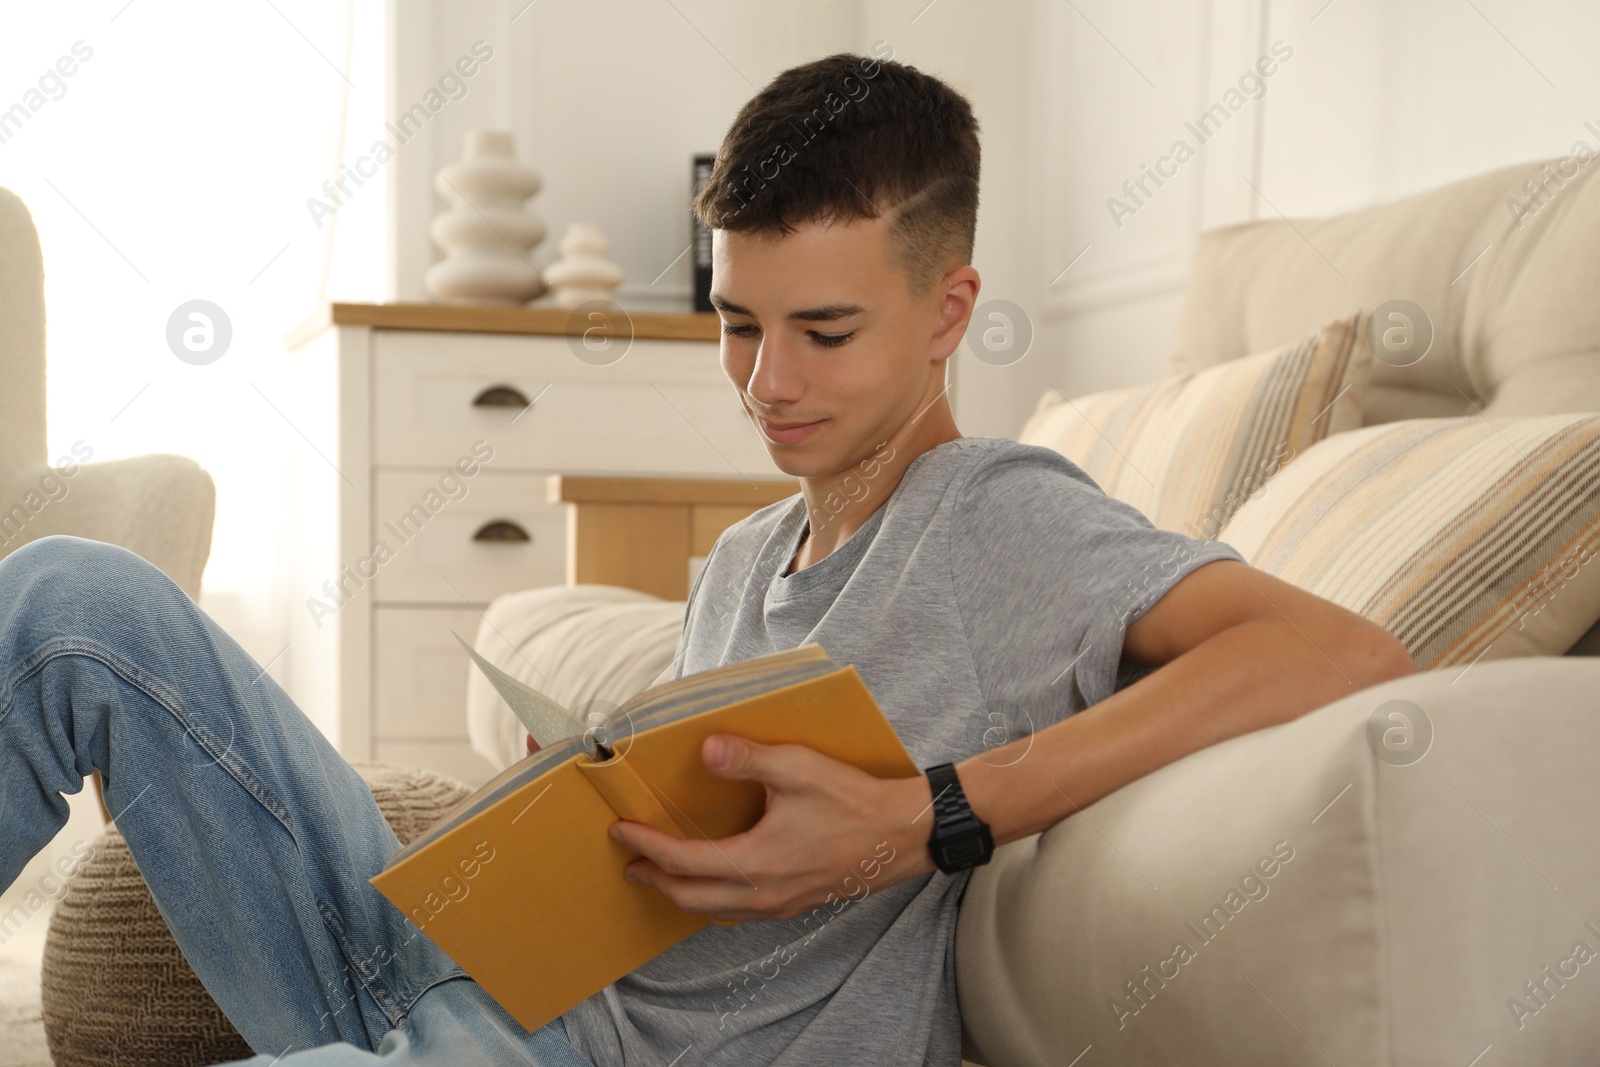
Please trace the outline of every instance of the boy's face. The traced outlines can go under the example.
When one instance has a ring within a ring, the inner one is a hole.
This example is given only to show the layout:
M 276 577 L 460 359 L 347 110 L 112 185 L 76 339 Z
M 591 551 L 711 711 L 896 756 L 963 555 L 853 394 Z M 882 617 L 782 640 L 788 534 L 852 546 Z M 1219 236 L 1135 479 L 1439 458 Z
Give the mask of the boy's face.
M 722 316 L 721 363 L 776 465 L 790 476 L 818 478 L 845 471 L 872 454 L 943 391 L 944 362 L 959 341 L 965 318 L 955 329 L 941 327 L 947 287 L 937 282 L 925 293 L 913 298 L 905 272 L 888 261 L 888 221 L 882 218 L 829 224 L 805 223 L 787 237 L 716 230 L 713 234 L 713 301 Z

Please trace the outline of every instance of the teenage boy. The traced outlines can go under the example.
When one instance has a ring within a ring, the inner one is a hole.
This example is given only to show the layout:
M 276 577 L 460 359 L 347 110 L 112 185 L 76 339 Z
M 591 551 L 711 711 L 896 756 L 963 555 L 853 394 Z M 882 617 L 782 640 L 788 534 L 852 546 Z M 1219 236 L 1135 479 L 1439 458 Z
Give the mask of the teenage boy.
M 971 871 L 999 845 L 1043 830 L 1124 784 L 1207 745 L 1290 718 L 1416 667 L 1394 637 L 1358 616 L 1249 567 L 1229 545 L 1158 530 L 1054 451 L 957 431 L 944 388 L 944 363 L 962 341 L 980 286 L 971 262 L 978 202 L 979 132 L 968 102 L 941 81 L 892 60 L 839 54 L 783 72 L 740 111 L 695 208 L 714 231 L 714 301 L 723 319 L 722 365 L 777 466 L 800 480 L 801 492 L 734 525 L 718 539 L 691 591 L 674 676 L 813 641 L 859 671 L 925 775 L 880 781 L 808 749 L 712 737 L 701 755 L 713 772 L 766 785 L 767 811 L 751 831 L 718 841 L 682 840 L 624 821 L 611 831 L 641 854 L 628 873 L 690 911 L 742 923 L 708 926 L 531 1035 L 366 883 L 399 846 L 360 778 L 250 657 L 154 567 L 127 551 L 76 537 L 44 537 L 0 561 L 0 882 L 6 886 L 66 820 L 65 798 L 98 766 L 110 808 L 182 950 L 264 1066 L 351 1064 L 808 1065 L 862 1063 L 955 1067 L 961 1042 L 952 946 L 958 903 Z

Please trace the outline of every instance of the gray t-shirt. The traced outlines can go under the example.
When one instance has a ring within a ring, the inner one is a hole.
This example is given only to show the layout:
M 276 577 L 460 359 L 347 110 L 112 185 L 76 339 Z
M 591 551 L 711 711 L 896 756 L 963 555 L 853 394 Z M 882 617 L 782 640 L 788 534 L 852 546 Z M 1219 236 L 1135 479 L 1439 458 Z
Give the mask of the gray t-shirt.
M 673 677 L 816 641 L 840 665 L 853 663 L 919 767 L 959 761 L 1061 720 L 1153 670 L 1121 660 L 1124 629 L 1184 575 L 1208 561 L 1243 558 L 1229 545 L 1156 529 L 1137 509 L 1106 496 L 1083 470 L 1053 450 L 997 438 L 963 437 L 918 455 L 882 506 L 834 553 L 794 574 L 783 575 L 808 526 L 804 500 L 799 494 L 762 509 L 722 533 L 693 585 Z M 871 1063 L 880 1067 L 958 1067 L 961 1032 L 955 985 L 954 935 L 959 901 L 970 873 L 931 873 L 879 890 L 864 873 L 889 856 L 887 846 L 841 882 L 840 900 L 799 918 L 707 926 L 565 1014 L 574 1045 L 600 1067 Z M 867 493 L 884 491 L 861 476 Z

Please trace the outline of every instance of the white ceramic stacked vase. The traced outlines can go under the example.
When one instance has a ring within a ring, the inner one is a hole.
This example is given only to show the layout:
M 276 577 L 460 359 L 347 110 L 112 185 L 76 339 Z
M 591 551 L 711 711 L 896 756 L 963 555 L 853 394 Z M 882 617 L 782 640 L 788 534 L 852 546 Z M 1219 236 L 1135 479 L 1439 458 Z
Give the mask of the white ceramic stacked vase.
M 555 302 L 563 308 L 575 308 L 590 300 L 610 301 L 613 293 L 623 279 L 622 269 L 604 256 L 609 244 L 596 225 L 583 222 L 572 222 L 559 245 L 562 257 L 545 269 L 545 276 L 552 287 Z
M 464 159 L 441 169 L 435 177 L 435 190 L 453 206 L 433 219 L 428 230 L 432 239 L 445 253 L 445 258 L 427 269 L 423 286 L 435 300 L 450 303 L 521 305 L 544 294 L 549 286 L 531 262 L 529 253 L 546 235 L 545 223 L 525 209 L 524 202 L 540 190 L 543 181 L 536 170 L 515 161 L 511 133 L 503 131 L 476 131 L 466 134 Z

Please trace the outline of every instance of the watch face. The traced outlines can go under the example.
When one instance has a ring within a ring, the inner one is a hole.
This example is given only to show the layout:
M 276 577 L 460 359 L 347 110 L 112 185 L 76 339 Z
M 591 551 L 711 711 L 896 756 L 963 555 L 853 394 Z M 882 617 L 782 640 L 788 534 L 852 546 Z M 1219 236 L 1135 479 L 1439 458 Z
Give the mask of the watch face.
M 946 866 L 957 867 L 965 867 L 980 863 L 988 857 L 989 851 L 988 843 L 980 833 L 973 834 L 944 844 L 942 850 Z

